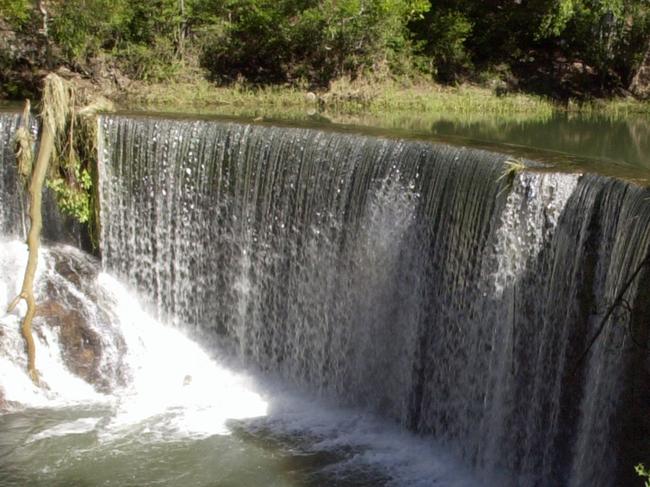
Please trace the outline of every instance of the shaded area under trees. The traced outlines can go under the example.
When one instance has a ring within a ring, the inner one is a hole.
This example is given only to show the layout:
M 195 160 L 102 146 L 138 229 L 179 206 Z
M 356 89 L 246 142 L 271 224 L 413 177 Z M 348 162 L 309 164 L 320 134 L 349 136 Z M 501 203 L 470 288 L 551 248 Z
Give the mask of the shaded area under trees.
M 38 83 L 28 83 L 29 76 L 61 66 L 89 77 L 120 76 L 149 82 L 203 76 L 220 83 L 243 81 L 256 84 L 290 83 L 313 88 L 325 87 L 335 78 L 423 76 L 448 84 L 467 80 L 494 84 L 497 90 L 527 90 L 561 98 L 624 94 L 635 76 L 647 50 L 650 30 L 650 5 L 642 0 L 307 0 L 154 0 L 145 3 L 130 0 L 0 0 L 0 90 L 3 97 L 19 97 L 34 90 Z

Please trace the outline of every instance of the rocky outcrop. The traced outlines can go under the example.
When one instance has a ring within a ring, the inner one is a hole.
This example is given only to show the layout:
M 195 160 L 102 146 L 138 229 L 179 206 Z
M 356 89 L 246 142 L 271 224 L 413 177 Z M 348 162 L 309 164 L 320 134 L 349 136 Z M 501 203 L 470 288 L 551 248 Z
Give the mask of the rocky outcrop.
M 121 359 L 126 348 L 124 340 L 118 329 L 114 325 L 114 319 L 97 303 L 98 297 L 95 283 L 100 264 L 91 257 L 68 247 L 51 249 L 50 254 L 54 260 L 53 271 L 42 277 L 41 287 L 42 291 L 35 322 L 36 333 L 45 326 L 49 327 L 57 333 L 64 363 L 70 371 L 95 387 L 98 391 L 107 393 L 117 386 L 124 385 L 125 379 Z M 110 346 L 110 353 L 105 349 Z
M 41 78 L 46 74 L 50 61 L 47 52 L 45 41 L 41 35 L 36 31 L 16 32 L 7 22 L 0 18 L 0 98 L 19 99 L 29 97 L 34 98 L 40 91 Z
M 63 352 L 63 360 L 69 370 L 88 382 L 94 385 L 100 390 L 105 391 L 111 388 L 108 382 L 101 372 L 102 344 L 99 334 L 89 326 L 88 322 L 80 311 L 61 305 L 55 300 L 49 300 L 38 307 L 38 314 L 42 319 L 44 324 L 57 330 Z

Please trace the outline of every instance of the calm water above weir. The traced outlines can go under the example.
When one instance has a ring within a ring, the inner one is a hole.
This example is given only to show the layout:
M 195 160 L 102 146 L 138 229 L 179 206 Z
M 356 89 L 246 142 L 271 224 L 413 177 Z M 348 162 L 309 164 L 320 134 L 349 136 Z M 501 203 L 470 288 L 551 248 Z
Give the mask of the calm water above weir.
M 523 149 L 527 148 L 596 160 L 605 164 L 612 163 L 650 169 L 650 120 L 647 116 L 633 115 L 623 118 L 592 115 L 559 113 L 546 117 L 534 118 L 518 117 L 456 116 L 442 115 L 432 119 L 421 118 L 387 119 L 382 123 L 389 127 L 414 130 L 422 134 L 428 133 L 438 137 L 456 139 L 460 142 L 464 139 L 482 143 L 513 145 Z M 376 122 L 382 124 L 380 116 Z
M 624 166 L 650 170 L 650 118 L 646 115 L 635 114 L 610 116 L 584 113 L 524 114 L 503 115 L 495 114 L 432 114 L 420 115 L 416 113 L 340 114 L 334 112 L 312 113 L 291 110 L 286 112 L 278 111 L 241 109 L 226 106 L 208 111 L 198 110 L 192 114 L 164 113 L 166 117 L 197 118 L 230 117 L 244 121 L 259 123 L 289 123 L 296 126 L 352 132 L 383 136 L 427 140 L 485 148 L 491 150 L 559 162 L 579 161 L 584 164 Z
M 50 390 L 34 390 L 25 374 L 17 314 L 0 316 L 0 393 L 15 406 L 0 418 L 0 486 L 39 485 L 356 486 L 613 486 L 628 482 L 645 446 L 634 434 L 647 428 L 646 406 L 627 384 L 646 383 L 637 341 L 647 336 L 649 271 L 643 271 L 624 292 L 627 308 L 606 320 L 603 334 L 583 359 L 579 358 L 599 328 L 606 309 L 650 250 L 650 192 L 641 186 L 603 174 L 641 181 L 648 176 L 647 161 L 629 151 L 592 150 L 599 139 L 570 134 L 572 120 L 556 120 L 534 134 L 516 121 L 489 126 L 471 122 L 419 121 L 405 131 L 403 122 L 383 120 L 379 129 L 358 129 L 359 119 L 341 119 L 336 127 L 319 117 L 286 118 L 280 125 L 240 112 L 236 118 L 105 115 L 98 121 L 102 269 L 72 248 L 55 246 L 42 251 L 41 297 L 54 297 L 67 310 L 80 309 L 104 349 L 97 373 L 111 392 L 99 393 L 67 369 L 63 332 L 41 320 L 37 325 L 41 369 Z M 17 183 L 9 150 L 16 117 L 0 116 L 0 230 L 0 310 L 18 288 L 25 256 L 19 205 L 13 205 Z M 508 172 L 511 157 L 539 157 L 551 165 L 543 171 Z M 78 281 L 61 272 L 61 260 L 94 270 Z M 631 139 L 620 130 L 611 138 L 626 147 Z

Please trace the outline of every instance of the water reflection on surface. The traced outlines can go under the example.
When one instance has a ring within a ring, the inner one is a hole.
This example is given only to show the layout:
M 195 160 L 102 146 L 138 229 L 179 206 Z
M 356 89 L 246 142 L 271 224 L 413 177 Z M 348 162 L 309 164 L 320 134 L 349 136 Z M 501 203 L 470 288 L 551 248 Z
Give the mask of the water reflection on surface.
M 619 165 L 646 170 L 650 169 L 650 117 L 636 113 L 606 114 L 558 112 L 552 113 L 524 113 L 504 114 L 482 113 L 424 113 L 387 111 L 380 113 L 340 113 L 325 110 L 321 112 L 282 108 L 273 110 L 265 108 L 252 109 L 233 106 L 204 108 L 170 115 L 193 118 L 232 117 L 259 123 L 285 123 L 306 127 L 360 132 L 377 135 L 424 139 L 463 145 L 477 146 L 534 158 L 557 161 L 565 157 L 569 159 L 588 159 L 598 163 Z
M 600 165 L 626 166 L 650 171 L 650 117 L 637 113 L 606 114 L 557 112 L 553 113 L 524 113 L 502 114 L 468 112 L 444 113 L 426 113 L 385 111 L 381 113 L 343 113 L 331 111 L 305 111 L 304 107 L 248 108 L 231 105 L 205 107 L 194 107 L 180 111 L 136 107 L 124 113 L 189 118 L 233 118 L 255 123 L 276 123 L 342 131 L 356 131 L 377 135 L 424 139 L 479 147 L 542 160 L 574 162 L 576 157 L 583 166 L 587 158 Z M 620 175 L 614 167 L 608 172 L 630 178 L 623 167 Z M 18 106 L 5 106 L 1 110 L 17 110 Z
M 327 115 L 306 117 L 314 120 L 318 118 L 337 123 L 383 128 L 442 138 L 456 138 L 491 144 L 506 144 L 547 151 L 561 152 L 569 155 L 650 169 L 650 117 L 638 114 L 608 116 L 604 115 L 558 112 L 551 115 L 543 114 L 513 114 L 509 115 L 484 113 L 444 113 L 438 114 L 388 113 L 368 115 L 348 115 L 332 114 L 328 120 Z
M 431 124 L 431 132 L 436 135 L 449 136 L 461 136 L 474 139 L 520 145 L 548 150 L 559 151 L 584 157 L 596 158 L 650 169 L 650 122 L 647 117 L 636 116 L 622 119 L 557 114 L 546 120 L 511 121 L 498 119 L 475 121 L 442 117 Z

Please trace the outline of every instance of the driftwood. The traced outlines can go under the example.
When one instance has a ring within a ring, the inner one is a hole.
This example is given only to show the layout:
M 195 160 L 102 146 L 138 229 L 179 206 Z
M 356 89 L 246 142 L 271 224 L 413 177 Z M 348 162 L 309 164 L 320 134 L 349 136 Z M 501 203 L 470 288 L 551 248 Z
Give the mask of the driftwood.
M 30 207 L 29 209 L 30 227 L 27 240 L 29 255 L 22 286 L 20 293 L 10 304 L 8 308 L 9 312 L 13 311 L 20 301 L 24 300 L 27 305 L 27 312 L 22 322 L 21 331 L 26 344 L 28 359 L 28 374 L 37 385 L 39 381 L 35 357 L 36 353 L 35 344 L 32 333 L 32 322 L 36 312 L 36 303 L 34 295 L 34 280 L 38 262 L 38 255 L 42 225 L 42 192 L 49 165 L 54 153 L 57 135 L 64 129 L 69 108 L 69 89 L 57 75 L 48 75 L 45 79 L 42 118 L 42 129 L 37 159 L 31 171 L 29 190 Z M 23 127 L 29 132 L 27 116 L 23 117 Z M 21 152 L 18 156 L 19 160 L 25 157 L 25 153 Z M 29 111 L 29 102 L 27 102 L 25 111 Z M 19 142 L 18 146 L 21 148 L 25 145 Z M 21 167 L 26 163 L 21 162 Z

